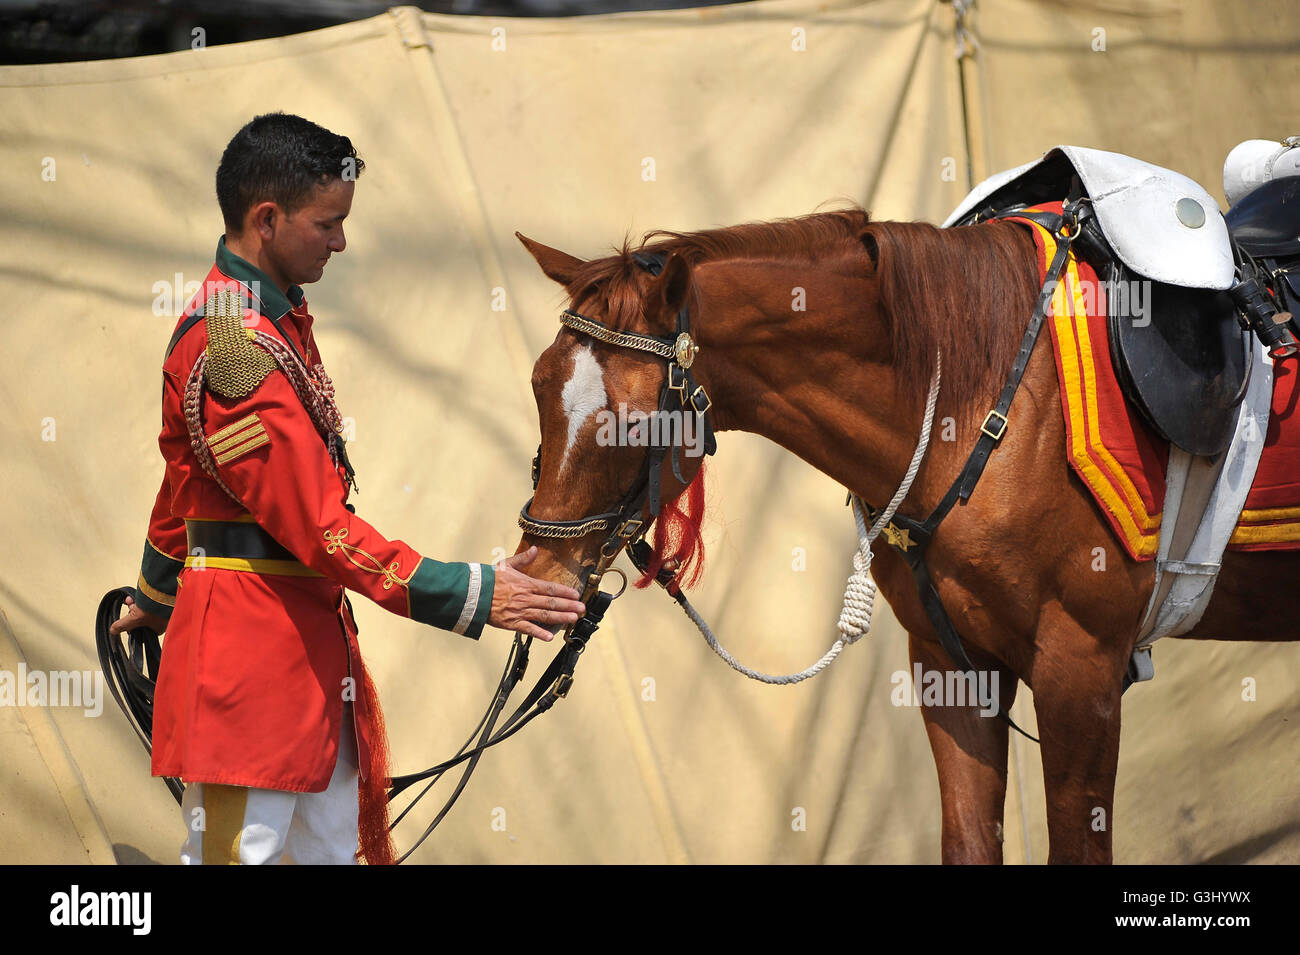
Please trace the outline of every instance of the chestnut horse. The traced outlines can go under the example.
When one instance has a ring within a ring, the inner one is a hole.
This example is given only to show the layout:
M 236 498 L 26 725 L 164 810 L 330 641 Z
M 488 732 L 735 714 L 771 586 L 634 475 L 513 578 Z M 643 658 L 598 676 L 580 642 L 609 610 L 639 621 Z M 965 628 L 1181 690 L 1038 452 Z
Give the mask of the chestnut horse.
M 685 304 L 699 352 L 691 371 L 712 399 L 712 426 L 758 433 L 788 449 L 874 506 L 882 508 L 896 491 L 916 446 L 937 351 L 942 357 L 942 384 L 936 417 L 956 420 L 957 440 L 933 442 L 899 513 L 920 520 L 932 511 L 961 471 L 1012 365 L 1041 286 L 1033 237 L 1022 225 L 998 221 L 944 230 L 922 223 L 872 221 L 855 209 L 694 233 L 652 232 L 642 248 L 587 262 L 519 236 L 546 275 L 566 288 L 572 310 L 614 329 L 670 339 Z M 926 555 L 935 586 L 976 668 L 996 670 L 1003 712 L 1010 710 L 1019 680 L 1031 687 L 1039 729 L 1052 863 L 1109 863 L 1112 858 L 1113 801 L 1120 734 L 1121 682 L 1153 584 L 1154 562 L 1114 561 L 1104 573 L 1091 572 L 1094 547 L 1113 539 L 1107 522 L 1066 460 L 1064 425 L 1049 335 L 1041 334 L 1010 409 L 1008 427 L 970 499 L 950 510 Z M 597 440 L 597 409 L 656 409 L 666 370 L 662 358 L 621 348 L 564 327 L 535 364 L 532 381 L 541 424 L 540 470 L 530 514 L 539 521 L 562 521 L 611 510 L 646 467 L 646 447 L 613 447 Z M 972 706 L 922 706 L 921 710 L 938 771 L 942 808 L 942 856 L 944 863 L 1000 863 L 1009 727 Z M 1298 638 L 1294 610 L 1273 596 L 1300 576 L 1297 552 L 1227 553 L 1210 607 L 1189 638 L 1289 640 Z M 873 545 L 873 575 L 908 636 L 911 660 L 929 671 L 953 670 L 918 597 L 911 570 L 881 536 Z M 581 568 L 594 562 L 603 533 L 561 540 L 525 533 L 519 548 L 540 547 L 529 573 L 578 587 Z M 661 473 L 664 514 L 699 473 L 702 457 L 682 456 L 679 479 L 666 459 Z M 663 270 L 652 276 L 634 252 L 658 252 Z M 802 288 L 805 309 L 791 307 Z M 1108 824 L 1094 827 L 1098 807 Z

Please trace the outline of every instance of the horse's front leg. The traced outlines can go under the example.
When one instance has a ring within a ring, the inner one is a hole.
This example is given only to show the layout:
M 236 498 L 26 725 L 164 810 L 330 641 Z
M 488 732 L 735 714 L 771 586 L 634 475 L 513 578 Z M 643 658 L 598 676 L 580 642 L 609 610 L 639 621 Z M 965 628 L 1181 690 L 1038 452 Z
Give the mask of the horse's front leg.
M 1043 624 L 1051 630 L 1046 639 L 1040 639 L 1031 679 L 1041 745 L 1049 836 L 1049 863 L 1108 864 L 1112 861 L 1113 804 L 1120 736 L 1122 670 L 1127 661 L 1108 651 L 1088 632 L 1058 609 L 1055 615 L 1045 612 Z
M 942 860 L 944 864 L 1001 864 L 1003 857 L 1003 828 L 1008 752 L 1008 724 L 992 715 L 982 715 L 980 705 L 950 705 L 926 706 L 923 686 L 915 689 L 922 699 L 922 713 L 938 773 L 942 808 Z M 945 673 L 953 667 L 940 646 L 909 634 L 909 645 L 912 664 L 920 663 L 924 673 Z M 1004 668 L 994 667 L 988 672 L 998 674 L 998 693 L 1003 711 L 1008 711 L 1016 695 L 1017 678 Z

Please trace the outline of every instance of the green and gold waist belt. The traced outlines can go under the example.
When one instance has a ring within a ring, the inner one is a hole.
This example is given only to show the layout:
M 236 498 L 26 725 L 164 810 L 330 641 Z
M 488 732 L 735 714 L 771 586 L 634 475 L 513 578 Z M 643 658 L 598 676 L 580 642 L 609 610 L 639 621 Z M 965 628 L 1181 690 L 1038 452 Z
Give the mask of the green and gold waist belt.
M 312 577 L 324 576 L 305 565 L 256 523 L 249 521 L 230 521 L 195 519 L 185 519 L 188 547 L 185 567 L 198 569 L 209 568 L 242 571 L 260 574 Z

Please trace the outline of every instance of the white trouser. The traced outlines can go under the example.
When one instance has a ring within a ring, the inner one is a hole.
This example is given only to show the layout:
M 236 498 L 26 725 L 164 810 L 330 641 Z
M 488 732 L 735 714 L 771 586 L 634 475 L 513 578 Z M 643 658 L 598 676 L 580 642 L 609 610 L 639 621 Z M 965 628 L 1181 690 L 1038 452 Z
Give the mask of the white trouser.
M 355 864 L 358 845 L 358 766 L 351 705 L 345 703 L 338 759 L 327 789 L 318 793 L 301 793 L 190 782 L 185 788 L 181 810 L 189 834 L 181 850 L 181 864 Z

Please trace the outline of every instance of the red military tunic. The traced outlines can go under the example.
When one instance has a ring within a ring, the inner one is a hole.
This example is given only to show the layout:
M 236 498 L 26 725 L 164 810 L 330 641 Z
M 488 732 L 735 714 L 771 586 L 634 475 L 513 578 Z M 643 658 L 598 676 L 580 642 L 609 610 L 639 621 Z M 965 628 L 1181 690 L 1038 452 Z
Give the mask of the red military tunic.
M 394 613 L 477 638 L 490 611 L 495 576 L 490 565 L 439 562 L 381 534 L 350 510 L 348 471 L 333 461 L 321 434 L 283 371 L 273 369 L 243 398 L 224 397 L 205 383 L 201 425 L 220 477 L 238 499 L 238 504 L 199 465 L 184 416 L 185 387 L 196 361 L 208 347 L 208 322 L 201 319 L 175 340 L 163 366 L 163 426 L 158 442 L 167 466 L 150 521 L 136 601 L 145 610 L 169 618 L 154 703 L 152 772 L 189 781 L 303 792 L 324 791 L 335 764 L 345 697 L 355 701 L 359 765 L 364 778 L 377 733 L 345 589 L 363 594 Z M 211 273 L 185 315 L 206 304 L 216 287 L 236 288 L 249 304 L 242 325 L 288 341 L 313 369 L 320 361 L 305 298 L 295 285 L 287 296 L 262 272 L 227 249 L 222 236 Z M 201 522 L 255 523 L 288 552 L 279 559 L 215 555 L 202 548 L 192 553 L 188 537 L 228 525 Z M 209 378 L 215 359 L 208 353 Z

